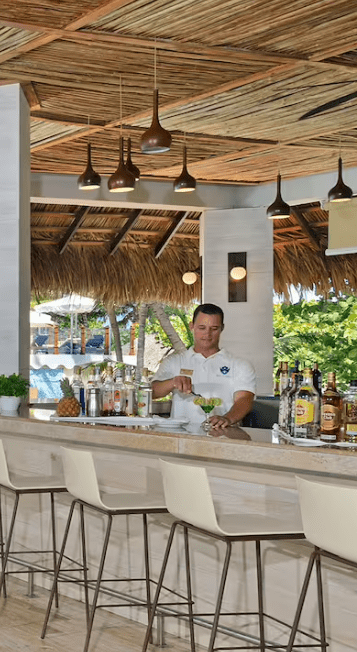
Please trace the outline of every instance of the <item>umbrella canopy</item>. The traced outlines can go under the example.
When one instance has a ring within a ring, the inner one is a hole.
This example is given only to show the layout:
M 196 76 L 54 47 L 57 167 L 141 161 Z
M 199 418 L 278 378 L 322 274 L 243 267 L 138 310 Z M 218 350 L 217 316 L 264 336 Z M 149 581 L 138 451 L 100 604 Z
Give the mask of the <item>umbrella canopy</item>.
M 94 309 L 96 302 L 93 298 L 85 297 L 75 294 L 64 295 L 62 298 L 53 301 L 40 304 L 35 307 L 36 312 L 43 313 L 52 313 L 60 315 L 75 314 L 90 312 Z
M 55 324 L 49 315 L 45 313 L 39 313 L 31 309 L 30 314 L 30 325 L 33 326 L 51 326 L 55 325 Z

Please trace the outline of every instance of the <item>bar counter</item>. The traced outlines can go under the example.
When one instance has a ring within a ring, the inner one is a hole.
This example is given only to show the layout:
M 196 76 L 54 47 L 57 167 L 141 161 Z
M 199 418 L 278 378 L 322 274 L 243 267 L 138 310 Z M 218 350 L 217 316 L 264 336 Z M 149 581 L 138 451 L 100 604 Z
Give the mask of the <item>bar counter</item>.
M 254 512 L 262 515 L 287 514 L 298 509 L 295 474 L 305 474 L 329 481 L 336 479 L 352 482 L 357 478 L 357 450 L 343 450 L 322 447 L 310 448 L 299 447 L 280 440 L 273 431 L 253 428 L 231 428 L 206 434 L 202 430 L 194 431 L 110 426 L 0 417 L 0 436 L 3 440 L 11 468 L 16 472 L 32 474 L 57 474 L 61 469 L 60 446 L 78 447 L 93 451 L 99 481 L 105 491 L 146 491 L 162 497 L 162 486 L 158 458 L 182 460 L 189 464 L 204 465 L 208 471 L 212 492 L 217 505 L 227 513 Z M 263 550 L 266 611 L 288 622 L 292 621 L 311 546 L 304 540 L 292 542 L 266 542 Z M 325 566 L 327 630 L 332 633 L 332 649 L 336 652 L 349 652 L 355 648 L 355 618 L 350 616 L 357 611 L 357 575 L 353 571 L 345 572 L 333 560 Z M 114 527 L 114 543 L 108 556 L 108 574 L 115 576 L 119 571 L 128 576 L 143 576 L 143 564 L 141 519 L 135 516 Z M 222 549 L 214 542 L 202 542 L 198 536 L 192 539 L 193 579 L 197 609 L 203 612 L 210 611 L 222 561 Z M 256 609 L 256 592 L 255 563 L 252 545 L 246 543 L 235 546 L 231 570 L 232 577 L 225 594 L 225 611 Z M 42 525 L 48 522 L 48 505 L 29 495 L 22 509 L 20 543 L 26 547 L 39 536 L 39 517 Z M 154 577 L 158 577 L 171 521 L 170 515 L 155 515 L 150 524 L 151 565 Z M 91 516 L 89 520 L 90 546 L 89 567 L 97 568 L 99 544 L 103 533 L 100 518 Z M 315 593 L 312 589 L 303 613 L 302 625 L 306 630 L 317 633 L 317 610 Z M 182 549 L 177 546 L 178 562 L 168 575 L 168 585 L 182 588 L 185 584 Z M 62 493 L 56 500 L 60 537 L 67 518 L 70 496 Z M 165 630 L 186 637 L 186 624 L 165 617 Z M 144 613 L 132 607 L 121 610 L 121 614 L 145 623 Z M 207 645 L 207 629 L 198 629 L 198 644 Z M 71 540 L 71 557 L 79 559 L 78 540 Z M 267 637 L 274 641 L 282 640 L 279 632 L 271 631 Z M 61 590 L 78 598 L 75 588 L 65 586 Z M 122 549 L 125 541 L 130 543 L 130 550 Z M 49 586 L 47 579 L 40 577 L 42 585 Z M 230 627 L 238 629 L 233 617 Z

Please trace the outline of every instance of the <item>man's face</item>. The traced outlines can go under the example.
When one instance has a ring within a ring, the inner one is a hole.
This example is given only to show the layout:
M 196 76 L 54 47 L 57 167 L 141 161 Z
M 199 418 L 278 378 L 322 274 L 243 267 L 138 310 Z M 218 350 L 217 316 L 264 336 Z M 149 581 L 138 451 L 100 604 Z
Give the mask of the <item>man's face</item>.
M 195 350 L 219 350 L 219 340 L 223 327 L 221 320 L 221 316 L 218 314 L 211 315 L 200 312 L 197 316 L 195 322 L 191 324 L 191 328 L 194 338 L 194 346 Z

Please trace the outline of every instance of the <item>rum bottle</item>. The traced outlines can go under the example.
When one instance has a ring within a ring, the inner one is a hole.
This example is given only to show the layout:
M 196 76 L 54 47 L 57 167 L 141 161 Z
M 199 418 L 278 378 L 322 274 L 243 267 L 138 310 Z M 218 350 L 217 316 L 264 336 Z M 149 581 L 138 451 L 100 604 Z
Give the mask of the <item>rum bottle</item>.
M 294 431 L 293 436 L 303 438 L 317 438 L 319 433 L 320 399 L 319 395 L 313 384 L 312 369 L 305 368 L 303 374 L 303 381 L 296 395 L 295 405 Z
M 102 401 L 101 416 L 114 416 L 114 391 L 113 368 L 108 364 L 106 371 L 106 377 L 102 386 Z
M 313 384 L 315 388 L 318 392 L 321 397 L 322 394 L 322 374 L 318 367 L 318 363 L 316 361 L 313 366 Z
M 357 380 L 350 381 L 350 386 L 343 398 L 343 422 L 345 434 L 345 440 L 352 443 L 357 443 Z
M 125 396 L 125 390 L 122 375 L 122 369 L 116 371 L 114 386 L 114 416 L 126 416 L 125 407 L 126 403 Z
M 321 440 L 328 442 L 335 442 L 339 433 L 341 418 L 341 397 L 339 393 L 336 389 L 336 380 L 334 372 L 328 372 L 328 378 L 327 385 L 322 397 L 321 420 L 321 427 L 320 436 Z

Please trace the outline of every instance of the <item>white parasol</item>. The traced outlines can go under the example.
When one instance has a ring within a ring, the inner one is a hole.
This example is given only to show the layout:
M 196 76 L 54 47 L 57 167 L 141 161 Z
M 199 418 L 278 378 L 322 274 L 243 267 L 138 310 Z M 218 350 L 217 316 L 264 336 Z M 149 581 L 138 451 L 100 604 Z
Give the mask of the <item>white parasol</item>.
M 30 314 L 30 325 L 33 326 L 51 326 L 55 325 L 55 324 L 49 315 L 45 313 L 39 313 L 31 309 Z
M 61 298 L 53 301 L 40 304 L 34 307 L 37 313 L 52 313 L 62 315 L 70 314 L 71 320 L 71 351 L 73 351 L 73 316 L 79 314 L 87 312 L 92 312 L 96 304 L 96 300 L 76 294 L 72 294 L 68 295 L 65 295 Z

